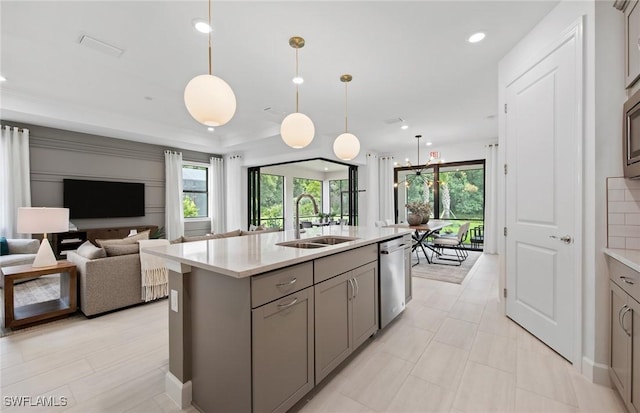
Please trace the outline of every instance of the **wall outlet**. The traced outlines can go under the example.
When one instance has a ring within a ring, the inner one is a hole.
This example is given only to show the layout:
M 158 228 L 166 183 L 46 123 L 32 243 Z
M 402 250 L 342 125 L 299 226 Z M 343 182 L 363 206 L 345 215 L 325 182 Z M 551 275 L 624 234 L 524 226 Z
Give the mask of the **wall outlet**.
M 171 290 L 171 295 L 170 300 L 171 306 L 171 310 L 175 312 L 178 312 L 178 294 L 177 290 Z

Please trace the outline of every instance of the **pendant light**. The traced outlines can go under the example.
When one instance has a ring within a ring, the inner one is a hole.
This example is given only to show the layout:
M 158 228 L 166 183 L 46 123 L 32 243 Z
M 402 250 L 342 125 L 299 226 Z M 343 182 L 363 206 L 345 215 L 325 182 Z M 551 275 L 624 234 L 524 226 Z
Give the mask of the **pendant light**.
M 360 150 L 360 142 L 356 136 L 348 132 L 348 126 L 347 85 L 352 80 L 352 76 L 349 74 L 345 74 L 340 77 L 340 81 L 344 83 L 345 87 L 345 132 L 336 138 L 333 145 L 333 149 L 335 154 L 339 159 L 347 161 L 355 158 L 358 154 Z
M 212 75 L 212 48 L 211 44 L 212 30 L 210 30 L 208 36 L 208 49 L 209 73 L 194 77 L 186 86 L 184 92 L 184 99 L 187 110 L 194 119 L 203 124 L 210 127 L 214 127 L 221 126 L 229 122 L 234 115 L 236 110 L 236 99 L 233 91 L 229 85 L 222 79 Z M 209 26 L 212 27 L 211 22 L 211 0 L 209 0 Z
M 299 112 L 299 84 L 303 82 L 298 73 L 298 53 L 300 48 L 304 47 L 306 41 L 301 37 L 296 36 L 289 39 L 289 45 L 295 49 L 296 57 L 296 72 L 294 80 L 296 91 L 296 111 L 288 115 L 282 122 L 280 130 L 281 136 L 284 142 L 289 146 L 296 149 L 303 148 L 310 144 L 314 137 L 315 129 L 313 122 L 307 115 Z

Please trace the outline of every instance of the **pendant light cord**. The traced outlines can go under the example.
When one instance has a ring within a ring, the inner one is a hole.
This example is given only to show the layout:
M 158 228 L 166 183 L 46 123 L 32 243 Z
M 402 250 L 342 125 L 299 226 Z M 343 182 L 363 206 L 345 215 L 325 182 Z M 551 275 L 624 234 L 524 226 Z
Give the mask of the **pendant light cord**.
M 299 48 L 295 48 L 295 54 L 296 68 L 295 77 L 298 78 L 299 76 L 299 55 L 298 57 Z M 296 107 L 296 113 L 299 112 L 299 84 L 295 82 L 296 95 L 296 99 L 295 103 Z
M 348 95 L 347 88 L 348 82 L 344 82 L 345 86 L 345 133 L 349 132 L 348 131 Z
M 208 11 L 209 34 L 208 37 L 208 53 L 209 75 L 212 75 L 212 42 L 211 40 L 213 28 L 212 24 L 211 11 L 211 0 L 209 0 Z

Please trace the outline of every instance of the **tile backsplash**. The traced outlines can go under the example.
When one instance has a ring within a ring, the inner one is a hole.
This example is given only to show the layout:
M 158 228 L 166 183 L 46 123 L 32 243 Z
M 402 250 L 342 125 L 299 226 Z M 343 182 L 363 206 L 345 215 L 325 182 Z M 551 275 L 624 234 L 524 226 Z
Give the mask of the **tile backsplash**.
M 609 248 L 616 248 L 640 250 L 640 180 L 632 180 L 619 177 L 609 177 L 607 181 L 608 245 Z

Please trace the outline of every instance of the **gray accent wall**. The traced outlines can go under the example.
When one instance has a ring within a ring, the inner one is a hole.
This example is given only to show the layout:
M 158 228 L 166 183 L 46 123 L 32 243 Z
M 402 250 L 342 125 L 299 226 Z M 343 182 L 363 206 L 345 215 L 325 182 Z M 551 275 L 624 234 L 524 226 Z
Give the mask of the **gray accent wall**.
M 165 178 L 164 151 L 171 148 L 101 136 L 8 121 L 3 120 L 3 124 L 30 129 L 30 157 L 32 206 L 63 207 L 63 178 L 145 183 L 145 217 L 89 219 L 75 219 L 71 221 L 80 229 L 108 227 L 119 227 L 149 225 L 165 226 Z M 210 221 L 205 221 L 185 223 L 185 235 L 198 235 L 210 232 Z M 185 161 L 209 163 L 209 157 L 218 155 L 181 150 Z

